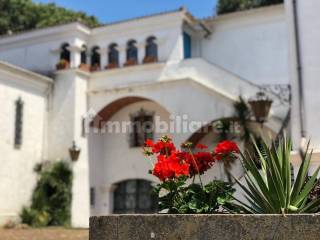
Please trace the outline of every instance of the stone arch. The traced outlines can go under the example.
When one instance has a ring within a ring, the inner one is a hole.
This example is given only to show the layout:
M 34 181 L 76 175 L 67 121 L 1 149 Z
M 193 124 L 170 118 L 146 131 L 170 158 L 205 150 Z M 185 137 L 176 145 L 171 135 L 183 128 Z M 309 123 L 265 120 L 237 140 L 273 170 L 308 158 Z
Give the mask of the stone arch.
M 129 65 L 133 65 L 138 63 L 138 52 L 137 41 L 133 39 L 132 39 L 127 42 L 126 51 L 126 64 Z
M 161 108 L 166 109 L 167 112 L 169 112 L 167 109 L 160 104 L 154 100 L 146 97 L 138 96 L 129 96 L 125 97 L 122 97 L 115 100 L 109 103 L 98 112 L 91 122 L 90 126 L 97 128 L 102 128 L 104 123 L 111 119 L 111 117 L 117 113 L 119 111 L 129 105 L 140 102 L 145 101 L 153 102 L 160 106 Z
M 119 55 L 118 44 L 113 42 L 114 43 L 109 44 L 108 49 L 108 53 L 107 51 L 108 57 L 108 68 L 114 68 L 119 67 Z
M 149 36 L 146 40 L 145 52 L 144 63 L 149 63 L 158 61 L 158 49 L 157 38 L 154 36 Z
M 60 49 L 60 60 L 64 60 L 70 63 L 71 54 L 70 53 L 70 49 L 69 51 L 70 44 L 67 42 L 65 42 L 61 44 Z
M 87 45 L 85 44 L 83 44 L 81 48 L 80 56 L 80 60 L 81 64 L 87 64 Z
M 214 131 L 215 127 L 219 121 L 228 121 L 232 123 L 231 126 L 235 131 L 240 131 L 240 132 L 234 134 L 237 135 L 241 135 L 241 131 L 239 123 L 239 119 L 236 117 L 229 117 L 225 118 L 215 119 L 206 125 L 202 126 L 202 127 L 190 135 L 188 139 L 187 140 L 188 142 L 192 142 L 194 145 L 198 143 L 207 135 L 211 133 L 219 134 L 219 131 L 215 132 Z M 248 123 L 249 128 L 254 132 L 261 131 L 264 136 L 269 135 L 271 132 L 271 136 L 275 138 L 277 133 L 270 128 L 271 127 L 265 126 L 262 129 L 260 124 L 254 121 L 249 120 Z
M 100 68 L 101 66 L 101 60 L 100 47 L 98 46 L 93 46 L 91 49 L 91 62 L 92 68 L 98 68 L 97 69 Z M 95 69 L 93 69 L 95 70 L 97 70 Z

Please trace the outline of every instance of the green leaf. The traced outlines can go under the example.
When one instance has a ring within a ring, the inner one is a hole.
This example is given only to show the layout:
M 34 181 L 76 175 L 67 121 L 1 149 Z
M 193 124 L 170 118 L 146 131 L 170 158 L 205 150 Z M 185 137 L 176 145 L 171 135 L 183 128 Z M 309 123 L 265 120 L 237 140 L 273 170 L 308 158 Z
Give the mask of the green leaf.
M 246 186 L 235 178 L 235 180 L 245 194 L 248 204 L 246 204 L 236 199 L 241 205 L 246 211 L 259 214 L 265 213 L 272 213 L 276 214 L 312 212 L 319 210 L 318 201 L 309 202 L 310 193 L 315 186 L 317 177 L 320 171 L 320 166 L 315 172 L 310 179 L 306 181 L 307 174 L 309 169 L 312 153 L 308 154 L 309 144 L 303 157 L 302 162 L 299 168 L 298 175 L 293 185 L 291 183 L 291 172 L 290 157 L 292 146 L 292 141 L 284 136 L 280 139 L 278 148 L 274 142 L 269 147 L 264 140 L 261 143 L 261 150 L 253 139 L 252 141 L 262 163 L 262 171 L 258 170 L 250 154 L 241 154 L 241 161 L 245 171 Z

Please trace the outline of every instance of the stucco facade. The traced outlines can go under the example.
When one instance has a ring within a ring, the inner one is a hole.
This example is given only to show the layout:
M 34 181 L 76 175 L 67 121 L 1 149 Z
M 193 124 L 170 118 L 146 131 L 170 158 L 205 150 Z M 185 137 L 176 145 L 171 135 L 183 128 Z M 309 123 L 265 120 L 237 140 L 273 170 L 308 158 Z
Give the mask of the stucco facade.
M 0 64 L 0 99 L 4 107 L 0 117 L 0 130 L 4 137 L 0 142 L 1 161 L 0 178 L 0 191 L 6 192 L 13 187 L 12 195 L 0 200 L 0 221 L 4 222 L 11 217 L 17 218 L 22 206 L 28 204 L 35 180 L 32 170 L 35 163 L 60 159 L 70 161 L 68 149 L 74 140 L 81 149 L 80 158 L 71 165 L 74 171 L 72 210 L 72 226 L 77 227 L 87 227 L 90 215 L 108 214 L 114 212 L 114 193 L 119 183 L 129 180 L 140 179 L 157 182 L 148 172 L 150 166 L 141 153 L 141 148 L 131 146 L 130 133 L 123 131 L 119 133 L 111 132 L 92 124 L 91 120 L 128 123 L 141 109 L 168 124 L 178 119 L 196 123 L 186 130 L 179 129 L 154 132 L 153 139 L 167 133 L 178 143 L 188 140 L 202 126 L 217 120 L 234 116 L 234 104 L 240 95 L 247 100 L 258 92 L 262 85 L 292 85 L 292 130 L 284 123 L 291 105 L 273 92 L 267 92 L 274 102 L 265 130 L 276 136 L 284 126 L 291 132 L 295 142 L 299 142 L 299 135 L 295 126 L 297 120 L 295 90 L 293 58 L 292 21 L 288 3 L 269 7 L 200 20 L 196 19 L 184 9 L 107 25 L 90 29 L 80 23 L 74 23 L 7 36 L 0 37 L 0 59 L 8 63 Z M 20 96 L 25 102 L 23 133 L 24 140 L 21 149 L 15 149 L 12 142 L 14 137 L 14 101 Z M 151 36 L 157 47 L 156 61 L 146 64 L 147 43 Z M 225 171 L 217 163 L 206 179 L 225 179 Z M 64 44 L 68 52 L 68 66 L 56 71 L 56 65 L 61 58 Z M 128 66 L 128 44 L 134 40 L 136 58 L 132 66 Z M 199 141 L 212 147 L 217 140 L 216 135 L 208 134 Z M 98 68 L 85 71 L 80 65 L 93 65 L 94 54 L 99 54 Z M 315 121 L 311 115 L 308 119 L 308 131 L 316 134 Z M 237 164 L 233 170 L 235 175 L 242 177 L 242 169 Z M 316 89 L 313 77 L 309 80 L 305 91 L 310 88 Z M 117 58 L 110 53 L 110 46 L 116 44 Z M 313 111 L 314 103 L 310 101 L 308 111 Z M 303 44 L 315 39 L 305 38 Z M 305 78 L 314 73 L 310 69 Z M 305 60 L 315 59 L 306 55 Z M 314 143 L 318 146 L 317 134 Z M 90 51 L 97 46 L 97 52 Z
M 16 219 L 18 213 L 23 205 L 27 205 L 29 203 L 32 191 L 37 177 L 33 173 L 33 169 L 37 163 L 42 162 L 46 155 L 48 108 L 48 97 L 53 82 L 49 78 L 28 72 L 24 70 L 8 64 L 0 62 L 0 99 L 1 105 L 0 130 L 1 134 L 0 147 L 1 151 L 0 186 L 2 192 L 0 200 L 0 223 L 3 224 L 5 219 L 12 218 Z M 15 103 L 19 98 L 23 103 L 23 110 L 21 147 L 17 148 L 14 142 L 14 135 Z

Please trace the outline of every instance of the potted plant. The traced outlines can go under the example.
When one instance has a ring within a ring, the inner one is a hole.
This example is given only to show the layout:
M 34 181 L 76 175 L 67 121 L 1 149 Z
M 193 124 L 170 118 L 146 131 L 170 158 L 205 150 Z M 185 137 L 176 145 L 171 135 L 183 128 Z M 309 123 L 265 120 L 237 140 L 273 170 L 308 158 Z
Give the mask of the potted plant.
M 301 152 L 302 160 L 296 179 L 292 182 L 291 176 L 290 157 L 292 147 L 291 142 L 284 137 L 277 143 L 267 144 L 263 141 L 260 149 L 253 141 L 261 161 L 262 169 L 258 169 L 254 160 L 255 156 L 249 152 L 241 153 L 234 142 L 225 141 L 218 144 L 214 151 L 206 151 L 207 147 L 203 145 L 194 146 L 190 143 L 183 144 L 181 150 L 176 147 L 170 138 L 164 137 L 155 143 L 148 139 L 144 152 L 150 159 L 155 158 L 150 173 L 158 178 L 160 182 L 155 189 L 159 197 L 159 209 L 161 214 L 145 215 L 112 215 L 90 218 L 90 240 L 134 239 L 193 239 L 197 240 L 208 239 L 230 240 L 235 239 L 318 239 L 320 218 L 320 214 L 306 214 L 319 212 L 320 202 L 318 195 L 317 178 L 319 168 L 315 170 L 312 176 L 308 177 L 311 154 Z M 242 180 L 235 179 L 245 194 L 246 202 L 236 199 L 232 184 L 215 180 L 204 185 L 201 180 L 201 175 L 213 165 L 215 161 L 225 161 L 239 159 L 242 163 L 245 174 Z M 194 181 L 195 177 L 199 177 L 199 184 Z
M 204 185 L 201 176 L 213 166 L 216 161 L 231 161 L 231 159 L 236 159 L 239 152 L 237 145 L 234 142 L 226 141 L 219 143 L 213 152 L 207 151 L 207 146 L 200 144 L 193 146 L 191 142 L 182 143 L 181 150 L 177 148 L 169 137 L 164 136 L 155 143 L 151 140 L 147 140 L 145 145 L 144 152 L 149 158 L 153 156 L 156 160 L 153 164 L 153 169 L 149 172 L 158 178 L 162 182 L 156 186 L 155 191 L 158 195 L 159 203 L 159 210 L 162 212 L 181 214 L 190 214 L 195 213 L 209 214 L 221 212 L 226 209 L 233 209 L 232 200 L 232 195 L 235 191 L 231 183 L 223 182 L 224 181 L 214 180 Z M 197 176 L 199 180 L 199 183 L 194 182 Z
M 104 68 L 107 69 L 112 69 L 119 68 L 119 64 L 117 63 L 110 63 Z
M 90 71 L 90 67 L 89 64 L 83 63 L 82 62 L 79 66 L 79 70 L 80 68 L 81 70 L 89 72 Z
M 100 69 L 100 65 L 98 64 L 93 64 L 92 66 L 91 64 L 90 71 L 93 72 L 101 70 Z
M 143 59 L 143 63 L 146 64 L 150 63 L 154 63 L 158 61 L 157 57 L 153 56 L 147 56 Z
M 133 66 L 138 64 L 137 60 L 135 59 L 128 59 L 124 65 L 125 67 L 129 66 Z
M 61 59 L 56 65 L 56 69 L 58 70 L 62 70 L 70 68 L 70 65 L 69 61 L 65 60 L 66 59 Z

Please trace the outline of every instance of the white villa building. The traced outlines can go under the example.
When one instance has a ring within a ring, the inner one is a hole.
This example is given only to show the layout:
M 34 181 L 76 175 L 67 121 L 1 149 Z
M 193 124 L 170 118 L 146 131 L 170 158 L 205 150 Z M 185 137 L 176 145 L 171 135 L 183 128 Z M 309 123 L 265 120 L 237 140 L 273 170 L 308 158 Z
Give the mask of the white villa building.
M 17 219 L 22 207 L 29 204 L 36 177 L 33 168 L 38 163 L 62 159 L 70 162 L 69 149 L 74 141 L 81 150 L 78 161 L 72 162 L 73 174 L 72 227 L 88 227 L 89 216 L 115 213 L 148 212 L 152 210 L 152 202 L 147 194 L 151 182 L 158 181 L 148 173 L 150 165 L 142 154 L 141 145 L 146 137 L 158 138 L 167 132 L 177 144 L 190 139 L 213 146 L 217 140 L 216 133 L 196 134 L 197 130 L 203 126 L 197 123 L 207 124 L 221 119 L 233 117 L 235 113 L 234 104 L 242 96 L 246 101 L 263 89 L 273 102 L 269 118 L 263 129 L 275 136 L 285 128 L 292 137 L 295 148 L 292 155 L 293 166 L 299 164 L 298 150 L 305 139 L 311 138 L 314 151 L 313 166 L 320 162 L 320 97 L 320 19 L 319 15 L 320 1 L 316 0 L 300 1 L 288 0 L 282 4 L 212 17 L 199 21 L 183 8 L 178 10 L 105 25 L 92 29 L 78 22 L 0 37 L 0 192 L 0 223 L 4 223 L 10 219 Z M 173 132 L 169 130 L 149 132 L 107 131 L 103 123 L 116 123 L 152 121 L 156 124 L 159 120 L 177 125 Z M 206 177 L 210 179 L 226 177 L 218 163 Z M 179 129 L 183 121 L 192 122 L 187 130 Z M 233 171 L 241 178 L 241 168 L 236 166 Z

